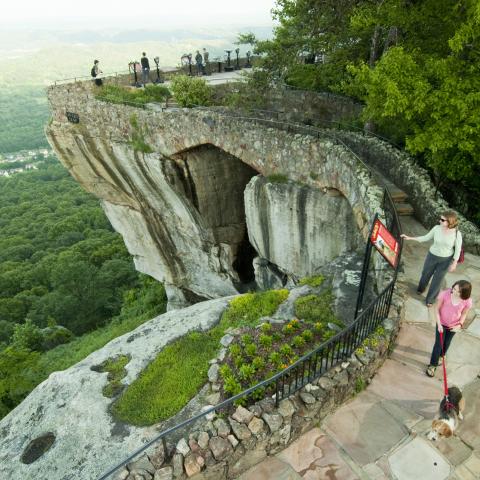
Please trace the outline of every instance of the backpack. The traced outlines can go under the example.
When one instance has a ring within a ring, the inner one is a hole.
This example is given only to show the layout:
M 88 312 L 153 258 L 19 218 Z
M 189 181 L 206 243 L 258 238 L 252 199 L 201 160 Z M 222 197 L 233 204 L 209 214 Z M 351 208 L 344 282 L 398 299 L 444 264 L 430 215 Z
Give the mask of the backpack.
M 96 70 L 94 65 L 91 70 L 91 75 L 92 77 L 96 77 L 97 75 Z

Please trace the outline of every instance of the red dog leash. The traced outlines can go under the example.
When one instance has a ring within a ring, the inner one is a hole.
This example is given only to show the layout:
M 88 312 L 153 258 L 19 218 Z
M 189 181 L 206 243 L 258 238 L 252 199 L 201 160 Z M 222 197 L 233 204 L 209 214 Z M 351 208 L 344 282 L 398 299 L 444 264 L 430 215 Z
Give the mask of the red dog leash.
M 447 377 L 444 348 L 443 333 L 443 329 L 440 333 L 439 331 L 440 337 L 440 341 L 442 349 L 442 355 L 443 377 L 444 388 L 445 404 L 445 409 L 447 412 L 452 409 L 454 408 L 454 406 L 449 400 Z

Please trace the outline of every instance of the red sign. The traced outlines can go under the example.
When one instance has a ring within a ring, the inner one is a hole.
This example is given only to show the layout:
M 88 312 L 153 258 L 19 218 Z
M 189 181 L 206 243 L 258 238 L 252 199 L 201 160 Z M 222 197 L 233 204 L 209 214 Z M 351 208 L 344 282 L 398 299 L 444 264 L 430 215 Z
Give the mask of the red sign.
M 395 268 L 398 261 L 398 257 L 399 245 L 397 241 L 381 221 L 377 219 L 374 223 L 370 240 L 380 254 Z

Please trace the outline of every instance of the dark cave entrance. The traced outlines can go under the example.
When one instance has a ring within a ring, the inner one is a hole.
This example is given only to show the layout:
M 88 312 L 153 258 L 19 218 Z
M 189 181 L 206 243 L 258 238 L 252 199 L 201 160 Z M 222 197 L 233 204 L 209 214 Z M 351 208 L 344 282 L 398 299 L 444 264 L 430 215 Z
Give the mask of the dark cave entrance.
M 251 287 L 255 279 L 254 274 L 253 260 L 257 253 L 249 241 L 246 220 L 244 200 L 244 190 L 250 179 L 259 173 L 236 157 L 213 145 L 206 144 L 175 155 L 175 171 L 171 179 L 176 186 L 182 189 L 200 215 L 204 226 L 211 232 L 216 244 L 229 244 L 232 254 L 232 261 L 231 268 L 238 274 L 239 282 L 235 282 L 238 291 L 246 291 Z

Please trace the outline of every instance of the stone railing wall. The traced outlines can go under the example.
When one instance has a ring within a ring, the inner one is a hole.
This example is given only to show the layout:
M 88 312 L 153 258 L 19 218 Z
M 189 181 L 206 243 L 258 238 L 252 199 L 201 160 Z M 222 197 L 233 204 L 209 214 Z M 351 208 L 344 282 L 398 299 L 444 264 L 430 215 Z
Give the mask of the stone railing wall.
M 276 408 L 274 399 L 267 397 L 247 408 L 240 406 L 230 412 L 208 417 L 207 422 L 173 444 L 162 442 L 113 476 L 117 480 L 132 480 L 141 475 L 146 480 L 158 479 L 167 480 L 191 478 L 195 480 L 222 480 L 235 478 L 270 455 L 274 455 L 293 442 L 366 386 L 385 360 L 399 330 L 403 304 L 403 298 L 394 293 L 390 315 L 383 323 L 384 333 L 382 337 L 369 337 L 365 347 L 356 351 L 350 358 L 290 397 L 281 401 Z
M 334 132 L 337 136 L 368 164 L 371 165 L 408 194 L 408 200 L 415 209 L 415 214 L 426 228 L 430 228 L 437 224 L 439 216 L 446 210 L 451 209 L 440 193 L 436 190 L 427 172 L 417 164 L 409 154 L 375 137 L 365 134 L 338 130 Z M 460 229 L 463 235 L 464 247 L 467 251 L 476 254 L 480 254 L 480 233 L 479 228 L 460 214 L 458 214 L 460 222 Z

